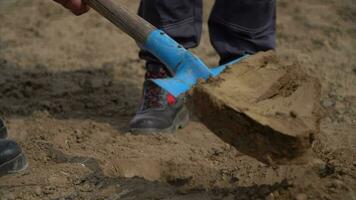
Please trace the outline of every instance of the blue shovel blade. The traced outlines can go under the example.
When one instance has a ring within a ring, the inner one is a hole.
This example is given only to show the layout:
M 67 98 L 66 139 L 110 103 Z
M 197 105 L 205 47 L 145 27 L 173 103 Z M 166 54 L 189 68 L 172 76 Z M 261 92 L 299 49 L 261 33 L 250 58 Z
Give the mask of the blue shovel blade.
M 174 78 L 160 79 L 152 79 L 153 82 L 168 92 L 172 95 L 176 97 L 177 97 L 181 94 L 187 92 L 193 86 L 183 81 L 173 77 Z
M 153 82 L 168 92 L 172 95 L 176 97 L 180 96 L 179 95 L 188 91 L 194 86 L 199 79 L 201 79 L 205 80 L 208 78 L 210 78 L 205 75 L 206 69 L 201 74 L 200 71 L 195 68 L 195 70 L 192 70 L 186 67 L 183 67 L 182 70 L 177 72 L 177 75 L 171 78 L 161 79 L 152 79 Z M 248 57 L 248 54 L 237 59 L 223 65 L 213 68 L 209 69 L 210 73 L 210 77 L 215 77 L 222 73 L 229 65 L 232 65 L 239 62 L 245 58 Z M 206 66 L 194 66 L 198 68 L 201 67 L 207 68 Z
M 225 70 L 227 66 L 223 65 L 221 66 L 220 66 L 210 69 L 211 73 L 211 76 L 214 77 L 218 76 L 220 74 Z
M 235 64 L 241 61 L 249 56 L 248 54 L 245 55 L 240 57 L 236 59 L 224 64 L 214 68 L 211 68 L 210 70 L 212 74 L 212 77 L 215 77 L 221 74 L 225 69 L 231 65 Z

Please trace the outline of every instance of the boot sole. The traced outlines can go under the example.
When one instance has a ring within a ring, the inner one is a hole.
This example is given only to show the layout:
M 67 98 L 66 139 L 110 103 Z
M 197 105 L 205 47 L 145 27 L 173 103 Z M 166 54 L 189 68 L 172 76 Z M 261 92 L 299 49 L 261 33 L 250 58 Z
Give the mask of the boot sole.
M 167 128 L 163 129 L 153 128 L 131 128 L 129 131 L 133 134 L 143 134 L 162 133 L 173 133 L 179 129 L 181 129 L 185 127 L 188 124 L 189 120 L 189 112 L 185 105 L 179 112 L 178 112 L 176 117 L 173 122 L 171 126 Z
M 16 173 L 23 171 L 28 167 L 28 163 L 26 158 L 24 154 L 22 153 L 21 153 L 14 158 L 0 165 L 0 175 L 2 175 Z

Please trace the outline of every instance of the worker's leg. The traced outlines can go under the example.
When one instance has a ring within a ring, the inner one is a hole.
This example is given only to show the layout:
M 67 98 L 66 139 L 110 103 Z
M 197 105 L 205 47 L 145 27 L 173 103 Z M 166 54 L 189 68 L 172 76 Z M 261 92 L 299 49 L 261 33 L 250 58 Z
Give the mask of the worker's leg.
M 263 51 L 275 48 L 276 18 L 275 0 L 216 0 L 214 7 L 209 20 L 209 26 L 211 41 L 214 47 L 221 57 L 221 63 L 224 63 L 240 56 L 246 53 L 252 54 L 259 51 Z
M 142 0 L 139 9 L 139 15 L 160 29 L 164 31 L 182 45 L 187 48 L 197 47 L 200 39 L 202 22 L 202 0 Z M 173 131 L 180 127 L 182 127 L 188 122 L 189 114 L 184 105 L 184 96 L 180 96 L 176 98 L 166 92 L 152 82 L 146 80 L 143 89 L 143 98 L 140 108 L 130 123 L 130 130 L 135 133 L 145 133 L 165 131 Z M 164 78 L 172 75 L 162 63 L 156 58 L 148 52 L 141 50 L 140 57 L 146 60 L 146 79 L 159 78 Z
M 201 37 L 202 25 L 202 0 L 141 0 L 139 9 L 138 14 L 152 24 L 158 28 L 164 31 L 175 40 L 186 48 L 191 48 L 196 47 L 199 43 Z M 158 61 L 152 55 L 145 51 L 140 51 L 140 57 L 146 60 L 151 61 Z

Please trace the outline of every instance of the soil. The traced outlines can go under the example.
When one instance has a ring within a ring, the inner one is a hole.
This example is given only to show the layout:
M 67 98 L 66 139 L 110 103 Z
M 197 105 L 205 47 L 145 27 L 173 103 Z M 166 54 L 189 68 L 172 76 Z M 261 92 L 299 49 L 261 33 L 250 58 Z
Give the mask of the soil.
M 319 79 L 322 85 L 321 102 L 323 116 L 320 127 L 320 134 L 316 136 L 309 153 L 305 155 L 307 162 L 268 165 L 240 152 L 222 141 L 197 120 L 193 118 L 187 127 L 174 134 L 157 134 L 145 136 L 135 136 L 127 132 L 127 124 L 139 105 L 144 71 L 143 62 L 137 58 L 138 49 L 132 40 L 94 12 L 77 18 L 51 1 L 43 0 L 29 1 L 13 0 L 0 2 L 0 113 L 5 119 L 9 128 L 10 136 L 21 144 L 28 158 L 30 165 L 26 172 L 0 177 L 0 199 L 227 199 L 326 199 L 356 199 L 356 58 L 354 54 L 356 47 L 356 5 L 353 0 L 324 0 L 278 1 L 278 43 L 277 52 L 281 57 L 299 65 L 310 75 Z M 203 40 L 199 48 L 193 50 L 210 65 L 216 65 L 218 58 L 208 41 L 207 29 L 205 25 Z M 121 0 L 132 10 L 137 10 L 138 1 Z M 212 2 L 205 2 L 205 22 Z
M 319 133 L 320 121 L 320 95 L 321 89 L 319 81 L 315 78 L 309 76 L 301 70 L 301 67 L 295 64 L 289 65 L 273 51 L 267 51 L 252 55 L 237 64 L 230 66 L 228 71 L 219 76 L 220 81 L 209 82 L 205 84 L 201 84 L 196 87 L 192 96 L 194 112 L 205 125 L 224 141 L 232 145 L 239 151 L 268 164 L 290 162 L 309 149 L 315 137 Z

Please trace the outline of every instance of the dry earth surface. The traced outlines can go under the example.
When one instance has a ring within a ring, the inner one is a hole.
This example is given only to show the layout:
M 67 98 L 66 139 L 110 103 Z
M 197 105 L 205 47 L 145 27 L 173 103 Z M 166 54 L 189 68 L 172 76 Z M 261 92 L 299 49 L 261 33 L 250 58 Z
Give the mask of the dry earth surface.
M 94 12 L 80 17 L 73 16 L 67 11 L 47 0 L 28 1 L 24 0 L 2 0 L 0 5 L 0 113 L 8 124 L 11 138 L 16 139 L 22 146 L 27 155 L 30 167 L 22 173 L 0 177 L 0 199 L 227 199 L 298 199 L 323 199 L 327 200 L 342 199 L 349 200 L 356 199 L 356 121 L 356 5 L 354 0 L 322 0 L 278 1 L 278 54 L 292 63 L 297 63 L 310 75 L 319 79 L 322 86 L 321 102 L 323 115 L 320 134 L 316 136 L 310 150 L 300 162 L 293 162 L 282 165 L 267 165 L 238 151 L 222 141 L 197 120 L 192 120 L 188 127 L 175 134 L 166 135 L 134 136 L 126 131 L 128 122 L 134 113 L 140 99 L 143 76 L 143 62 L 137 58 L 138 49 L 132 40 Z M 201 46 L 194 51 L 210 65 L 216 64 L 218 59 L 205 34 Z M 115 0 L 128 6 L 133 10 L 137 9 L 138 0 Z M 206 5 L 205 20 L 213 1 L 208 1 Z

